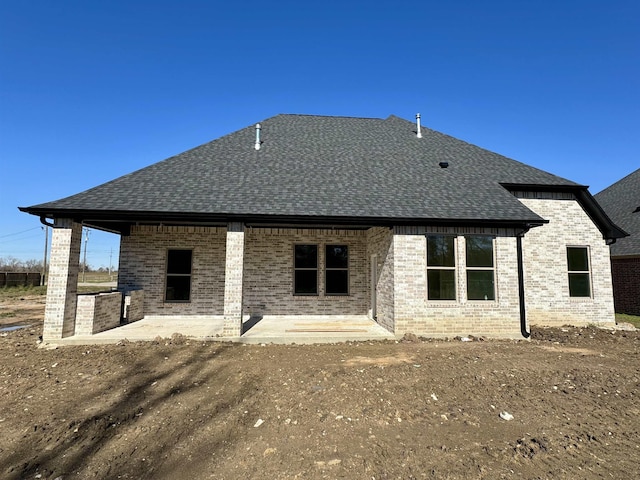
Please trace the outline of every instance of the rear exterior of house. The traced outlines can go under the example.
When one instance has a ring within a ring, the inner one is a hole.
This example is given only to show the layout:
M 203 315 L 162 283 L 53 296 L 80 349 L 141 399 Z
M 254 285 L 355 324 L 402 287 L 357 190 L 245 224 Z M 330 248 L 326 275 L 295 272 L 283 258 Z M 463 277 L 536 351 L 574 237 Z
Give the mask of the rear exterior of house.
M 624 229 L 630 236 L 621 239 L 611 247 L 611 257 L 615 310 L 620 313 L 635 315 L 640 315 L 640 168 L 596 195 L 596 198 L 613 221 Z
M 120 325 L 120 311 L 109 320 L 91 321 L 79 306 L 76 286 L 82 224 L 121 233 L 118 291 L 94 302 L 122 302 L 126 322 L 149 316 L 197 316 L 223 319 L 220 338 L 240 338 L 247 318 L 290 316 L 366 316 L 398 336 L 408 332 L 431 337 L 469 335 L 515 338 L 527 337 L 529 325 L 614 324 L 614 316 L 608 244 L 624 235 L 604 214 L 585 187 L 392 116 L 385 120 L 282 115 L 266 120 L 256 132 L 250 127 L 76 196 L 23 210 L 55 221 L 44 334 L 50 341 Z

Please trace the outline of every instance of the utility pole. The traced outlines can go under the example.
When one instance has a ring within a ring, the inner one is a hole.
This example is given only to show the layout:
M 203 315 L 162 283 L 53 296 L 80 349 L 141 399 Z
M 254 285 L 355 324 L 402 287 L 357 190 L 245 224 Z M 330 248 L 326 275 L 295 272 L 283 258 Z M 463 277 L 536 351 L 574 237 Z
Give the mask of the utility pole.
M 45 281 L 45 277 L 47 273 L 47 265 L 48 257 L 47 259 L 48 251 L 48 235 L 49 227 L 45 225 L 44 227 L 45 235 L 44 253 L 42 270 L 41 281 L 41 285 L 44 286 L 46 282 Z
M 109 269 L 109 278 L 110 282 L 112 280 L 111 276 L 112 272 L 112 259 L 113 249 L 111 246 L 110 252 Z
M 83 258 L 82 279 L 83 284 L 85 281 L 85 274 L 87 263 L 86 265 L 87 250 L 87 246 L 90 232 L 88 228 L 86 228 L 85 233 L 84 254 Z

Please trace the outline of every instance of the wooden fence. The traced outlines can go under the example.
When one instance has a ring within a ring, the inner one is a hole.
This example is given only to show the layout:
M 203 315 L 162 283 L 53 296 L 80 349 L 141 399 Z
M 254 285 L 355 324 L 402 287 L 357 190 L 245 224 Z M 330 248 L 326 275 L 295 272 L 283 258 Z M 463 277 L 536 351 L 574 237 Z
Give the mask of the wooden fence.
M 0 287 L 23 286 L 39 286 L 41 283 L 41 273 L 13 272 L 0 272 Z

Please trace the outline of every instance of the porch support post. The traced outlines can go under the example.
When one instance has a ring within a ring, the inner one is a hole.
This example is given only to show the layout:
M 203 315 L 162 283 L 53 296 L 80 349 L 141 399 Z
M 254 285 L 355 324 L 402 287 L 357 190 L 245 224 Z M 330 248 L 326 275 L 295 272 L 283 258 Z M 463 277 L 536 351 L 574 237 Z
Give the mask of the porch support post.
M 237 337 L 241 336 L 242 328 L 243 273 L 244 259 L 244 247 L 245 237 L 244 224 L 240 222 L 230 222 L 227 227 L 226 246 L 225 284 L 224 297 L 224 316 L 223 337 Z
M 75 330 L 75 321 L 77 301 L 77 289 L 82 230 L 82 225 L 70 219 L 56 219 L 52 236 L 50 266 L 49 271 L 43 331 L 43 340 L 54 340 L 73 335 Z

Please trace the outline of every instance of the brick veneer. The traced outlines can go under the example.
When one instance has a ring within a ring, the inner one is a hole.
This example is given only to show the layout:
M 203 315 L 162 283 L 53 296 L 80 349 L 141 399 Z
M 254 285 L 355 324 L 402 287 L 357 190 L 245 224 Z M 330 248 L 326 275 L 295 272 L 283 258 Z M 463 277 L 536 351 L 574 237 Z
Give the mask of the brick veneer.
M 251 228 L 247 233 L 245 257 L 244 306 L 247 314 L 296 315 L 366 315 L 369 306 L 366 246 L 366 232 L 361 230 L 286 229 L 270 228 Z M 293 270 L 294 248 L 295 244 L 311 244 L 318 245 L 318 296 L 293 295 Z M 349 295 L 326 295 L 324 281 L 324 246 L 332 244 L 348 245 L 349 266 Z
M 377 273 L 375 281 L 377 321 L 395 334 L 409 332 L 431 336 L 482 335 L 520 338 L 520 332 L 516 231 L 512 229 L 445 227 L 379 227 L 361 230 L 254 228 L 231 224 L 229 229 L 220 227 L 160 227 L 136 226 L 121 242 L 119 288 L 123 291 L 134 289 L 144 290 L 144 314 L 189 315 L 226 315 L 225 335 L 240 336 L 242 314 L 301 315 L 371 315 L 371 263 L 375 258 Z M 529 230 L 523 240 L 523 250 L 527 317 L 532 324 L 613 323 L 613 306 L 608 248 L 601 234 L 571 195 L 521 193 L 516 195 L 526 205 L 551 223 Z M 426 237 L 430 233 L 455 234 L 457 297 L 456 301 L 431 301 L 427 300 Z M 496 299 L 492 301 L 469 301 L 466 297 L 465 235 L 492 235 L 494 242 Z M 193 249 L 191 301 L 186 303 L 164 302 L 166 251 L 171 248 Z M 298 296 L 293 294 L 293 252 L 295 243 L 319 245 L 318 296 Z M 566 245 L 589 246 L 592 270 L 593 298 L 577 299 L 569 297 L 566 258 Z M 349 296 L 329 296 L 324 293 L 324 246 L 330 244 L 349 245 Z
M 116 327 L 120 325 L 120 313 L 122 302 L 122 294 L 118 292 L 111 293 L 78 295 L 77 300 L 77 304 L 75 330 L 75 335 L 90 335 Z
M 140 226 L 133 227 L 130 235 L 121 239 L 119 291 L 138 289 L 144 291 L 144 312 L 148 315 L 172 315 L 197 314 L 234 316 L 229 324 L 228 336 L 239 335 L 239 314 L 326 315 L 366 314 L 369 307 L 367 232 L 360 230 L 287 229 L 275 228 L 242 228 L 237 225 L 228 233 L 226 228 L 210 227 L 162 227 Z M 166 267 L 166 251 L 171 248 L 193 249 L 192 290 L 191 302 L 186 303 L 164 303 Z M 293 296 L 293 254 L 294 244 L 319 244 L 319 296 Z M 349 246 L 349 296 L 324 295 L 324 245 L 340 244 Z M 386 279 L 391 270 L 383 248 L 378 258 L 385 264 L 381 278 Z M 390 229 L 379 229 L 379 236 L 390 244 Z M 227 284 L 225 271 L 234 272 Z M 384 298 L 388 288 L 384 290 L 380 298 Z M 382 300 L 383 304 L 388 305 L 388 301 Z
M 544 226 L 533 228 L 523 238 L 523 253 L 525 273 L 525 296 L 529 323 L 536 325 L 583 325 L 592 323 L 611 324 L 615 323 L 609 249 L 601 233 L 571 194 L 564 194 L 537 192 L 517 192 L 516 195 L 526 206 L 550 222 Z M 589 248 L 591 270 L 592 294 L 591 298 L 573 298 L 569 296 L 567 256 L 566 251 L 567 246 L 585 246 Z
M 233 241 L 234 248 L 244 246 L 242 280 L 243 314 L 286 314 L 290 315 L 319 314 L 366 314 L 369 306 L 368 270 L 366 232 L 355 230 L 282 229 L 275 228 L 247 228 L 246 233 L 234 232 L 246 236 L 244 240 Z M 129 237 L 122 237 L 119 279 L 119 290 L 140 289 L 144 291 L 144 314 L 224 314 L 225 273 L 228 243 L 226 229 L 213 227 L 156 227 L 134 226 Z M 293 296 L 293 245 L 305 243 L 319 244 L 319 263 L 322 267 L 324 256 L 324 244 L 345 244 L 349 246 L 349 268 L 350 296 L 328 296 L 324 294 L 323 269 L 319 270 L 319 296 Z M 164 303 L 164 292 L 166 251 L 171 248 L 193 248 L 192 300 L 188 303 Z M 236 263 L 242 258 L 237 254 L 231 263 Z M 379 229 L 389 235 L 389 229 Z
M 245 229 L 242 223 L 235 222 L 229 224 L 226 235 L 226 250 L 223 310 L 224 314 L 223 337 L 237 337 L 241 335 L 242 329 L 244 263 L 245 253 Z
M 394 261 L 393 240 L 393 232 L 391 228 L 375 227 L 369 229 L 366 236 L 367 246 L 367 255 L 369 259 L 369 268 L 367 272 L 367 278 L 371 279 L 371 257 L 375 256 L 377 272 L 377 278 L 375 279 L 376 291 L 376 308 L 377 312 L 376 321 L 381 325 L 391 332 L 394 332 L 395 325 L 394 320 Z
M 634 315 L 640 315 L 640 257 L 615 257 L 611 259 L 612 267 L 613 286 L 615 309 L 616 312 Z
M 127 323 L 134 322 L 140 320 L 144 317 L 144 290 L 131 290 L 125 293 L 125 302 L 123 316 Z
M 480 335 L 515 338 L 521 337 L 519 311 L 517 256 L 515 232 L 507 229 L 494 229 L 443 227 L 395 227 L 393 240 L 394 262 L 394 314 L 396 335 L 408 332 L 434 337 L 451 337 L 459 335 Z M 431 301 L 427 299 L 427 284 L 426 237 L 427 233 L 456 235 L 456 282 L 457 299 L 450 301 Z M 495 271 L 494 276 L 496 297 L 495 301 L 471 301 L 467 299 L 466 283 L 465 235 L 489 235 L 495 237 L 494 244 Z
M 218 227 L 179 227 L 157 226 L 133 226 L 129 236 L 122 236 L 120 244 L 120 263 L 118 279 L 118 290 L 125 292 L 132 290 L 141 290 L 145 293 L 143 310 L 145 315 L 223 315 L 226 236 L 226 228 Z M 168 249 L 193 249 L 192 268 L 191 301 L 187 303 L 177 303 L 165 302 L 166 262 Z
M 76 296 L 78 279 L 82 226 L 69 219 L 57 219 L 53 229 L 50 258 L 49 274 L 47 284 L 47 294 L 43 332 L 43 340 L 49 340 L 60 339 L 74 334 L 77 300 Z

